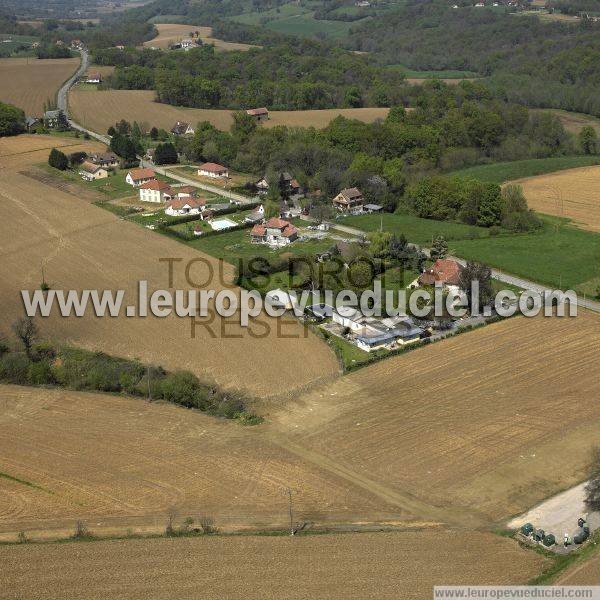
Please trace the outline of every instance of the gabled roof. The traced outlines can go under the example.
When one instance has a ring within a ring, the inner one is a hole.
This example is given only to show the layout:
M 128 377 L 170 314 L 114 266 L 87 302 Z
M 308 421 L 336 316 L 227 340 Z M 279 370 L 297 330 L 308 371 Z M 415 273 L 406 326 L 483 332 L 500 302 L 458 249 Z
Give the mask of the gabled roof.
M 180 135 L 185 134 L 190 127 L 189 123 L 185 122 L 181 122 L 179 121 L 172 127 L 171 132 L 177 135 Z
M 87 162 L 83 162 L 80 166 L 80 170 L 91 174 L 95 173 L 101 169 L 103 169 L 103 167 L 94 164 L 86 161 Z
M 211 162 L 207 162 L 199 166 L 198 169 L 204 171 L 218 173 L 225 172 L 229 169 L 219 164 Z
M 141 185 L 139 189 L 151 190 L 163 192 L 171 192 L 171 187 L 167 183 L 154 179 L 153 179 Z
M 133 169 L 128 173 L 134 181 L 139 181 L 145 179 L 150 179 L 154 178 L 154 170 L 147 168 L 141 168 L 137 169 Z
M 448 259 L 438 259 L 432 266 L 421 274 L 419 278 L 419 282 L 424 285 L 433 285 L 437 282 L 444 284 L 455 285 L 459 285 L 460 279 L 460 274 L 462 270 L 462 266 L 456 261 Z
M 256 236 L 264 236 L 266 233 L 266 229 L 264 225 L 259 224 L 255 224 L 252 229 L 251 231 L 251 235 Z
M 185 197 L 179 198 L 173 200 L 168 203 L 168 207 L 170 207 L 176 210 L 179 210 L 187 206 L 190 208 L 200 208 L 206 205 L 206 200 L 202 198 L 198 199 L 189 197 Z
M 251 116 L 259 116 L 261 115 L 268 114 L 268 109 L 264 107 L 259 108 L 251 109 L 250 109 L 246 111 L 247 114 Z
M 179 193 L 190 194 L 195 194 L 198 192 L 198 188 L 195 187 L 190 185 L 185 185 L 180 187 L 175 190 Z
M 358 188 L 354 187 L 352 188 L 346 188 L 340 191 L 341 192 L 337 195 L 342 197 L 342 199 L 348 201 L 357 200 L 362 198 L 362 194 Z
M 119 160 L 118 156 L 111 152 L 106 153 L 97 153 L 89 155 L 89 159 L 92 163 L 99 162 L 114 162 Z

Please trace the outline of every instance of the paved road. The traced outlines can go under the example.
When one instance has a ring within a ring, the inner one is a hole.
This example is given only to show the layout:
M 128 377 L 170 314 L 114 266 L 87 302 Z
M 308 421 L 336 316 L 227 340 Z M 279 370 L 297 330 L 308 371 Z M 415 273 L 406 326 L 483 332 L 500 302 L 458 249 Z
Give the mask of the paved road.
M 551 293 L 553 289 L 526 279 L 512 275 L 496 269 L 492 269 L 492 275 L 494 279 L 522 289 L 528 290 L 542 294 L 547 293 Z M 577 304 L 581 307 L 591 310 L 595 312 L 600 312 L 600 302 L 581 297 L 578 294 Z M 364 236 L 366 232 L 349 226 L 332 223 L 332 228 L 350 234 L 360 236 Z M 466 265 L 466 260 L 458 257 L 450 256 L 449 258 L 455 260 L 462 265 Z M 429 248 L 420 248 L 424 253 L 429 255 Z
M 140 159 L 140 166 L 152 168 L 157 172 L 172 178 L 185 184 L 200 188 L 243 204 L 254 202 L 258 198 L 251 198 L 214 186 L 201 183 L 196 180 L 177 175 L 158 167 L 151 162 Z M 81 52 L 82 61 L 79 68 L 72 78 L 68 80 L 58 92 L 58 108 L 64 111 L 68 119 L 68 92 L 78 79 L 87 71 L 89 60 L 88 53 L 84 48 Z M 498 280 L 520 288 L 541 293 L 550 293 L 552 289 L 537 283 L 493 269 L 492 276 Z M 88 134 L 92 137 L 108 145 L 111 139 L 86 129 L 69 118 L 69 124 L 75 129 Z M 600 313 L 600 302 L 578 297 L 578 306 Z M 336 223 L 331 223 L 334 229 L 356 236 L 364 236 L 365 232 L 361 230 Z M 457 257 L 449 257 L 464 265 L 466 261 Z M 421 249 L 428 255 L 428 248 Z
M 80 50 L 81 58 L 81 62 L 77 71 L 60 89 L 57 96 L 57 103 L 58 109 L 62 110 L 67 117 L 70 126 L 75 129 L 83 133 L 87 133 L 93 138 L 107 145 L 110 145 L 110 138 L 86 129 L 74 121 L 70 119 L 68 107 L 68 93 L 73 86 L 87 71 L 89 63 L 89 56 L 86 49 Z
M 242 204 L 249 204 L 257 201 L 258 197 L 252 198 L 215 186 L 199 182 L 198 180 L 186 177 L 173 173 L 173 171 L 156 166 L 151 161 L 140 159 L 140 166 L 150 168 L 159 174 L 167 176 L 187 185 L 190 185 L 218 195 L 227 198 L 232 201 L 238 202 Z

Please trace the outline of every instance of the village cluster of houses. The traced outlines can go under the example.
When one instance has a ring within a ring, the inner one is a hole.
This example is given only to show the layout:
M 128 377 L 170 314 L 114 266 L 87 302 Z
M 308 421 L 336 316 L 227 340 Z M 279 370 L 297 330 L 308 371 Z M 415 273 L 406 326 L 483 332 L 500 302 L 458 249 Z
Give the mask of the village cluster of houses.
M 412 318 L 403 314 L 384 318 L 368 317 L 355 307 L 343 306 L 335 308 L 326 304 L 316 304 L 305 308 L 304 312 L 307 317 L 320 323 L 321 327 L 330 333 L 344 338 L 366 352 L 370 352 L 383 349 L 392 350 L 396 348 L 416 343 L 425 338 L 431 337 L 434 333 L 430 325 L 417 325 Z M 439 259 L 413 282 L 410 287 L 431 286 L 438 284 L 448 291 L 459 289 L 459 279 L 462 266 L 455 261 L 448 259 Z M 296 308 L 296 299 L 285 290 L 277 289 L 267 293 L 267 300 L 273 305 L 290 310 Z

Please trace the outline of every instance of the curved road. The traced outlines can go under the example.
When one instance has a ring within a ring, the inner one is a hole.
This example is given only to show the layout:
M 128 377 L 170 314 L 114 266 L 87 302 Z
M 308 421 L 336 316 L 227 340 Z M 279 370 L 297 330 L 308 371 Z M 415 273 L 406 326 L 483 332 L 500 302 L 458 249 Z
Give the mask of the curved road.
M 58 108 L 64 112 L 71 127 L 84 133 L 88 133 L 91 137 L 105 144 L 110 146 L 110 138 L 86 129 L 69 118 L 68 107 L 68 93 L 71 88 L 88 69 L 89 61 L 89 54 L 85 48 L 80 51 L 82 61 L 78 70 L 61 88 L 58 93 Z M 179 176 L 157 167 L 151 162 L 140 159 L 140 165 L 150 167 L 161 173 L 186 184 L 215 193 L 244 204 L 254 201 L 247 197 L 212 186 L 200 183 L 194 180 Z M 552 292 L 550 288 L 534 282 L 493 269 L 492 276 L 499 281 L 542 294 Z M 600 302 L 578 297 L 578 306 L 600 313 Z M 333 228 L 357 235 L 365 235 L 364 231 L 341 225 L 333 225 Z M 462 258 L 450 257 L 462 264 L 467 263 Z M 428 250 L 423 247 L 424 252 Z
M 110 145 L 110 138 L 86 129 L 70 119 L 68 108 L 68 93 L 73 86 L 87 71 L 89 64 L 89 54 L 85 48 L 80 50 L 81 60 L 80 66 L 73 76 L 66 82 L 63 85 L 58 92 L 57 99 L 57 103 L 58 109 L 62 110 L 66 116 L 69 124 L 72 128 L 84 133 L 88 134 L 93 138 L 107 145 Z

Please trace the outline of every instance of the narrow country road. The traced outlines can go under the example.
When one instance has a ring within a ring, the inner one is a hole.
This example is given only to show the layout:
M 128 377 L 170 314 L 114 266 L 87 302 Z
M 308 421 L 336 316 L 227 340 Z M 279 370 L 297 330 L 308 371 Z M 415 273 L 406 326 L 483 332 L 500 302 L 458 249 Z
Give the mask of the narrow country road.
M 71 119 L 69 114 L 68 103 L 68 93 L 73 86 L 87 71 L 89 64 L 89 55 L 87 49 L 83 48 L 80 50 L 81 58 L 81 62 L 79 67 L 75 74 L 59 89 L 57 96 L 57 105 L 58 109 L 63 111 L 67 118 L 69 125 L 73 128 L 83 133 L 87 133 L 91 137 L 107 145 L 110 145 L 110 138 L 86 129 Z
M 497 269 L 492 269 L 492 277 L 497 280 L 522 289 L 536 292 L 540 294 L 551 293 L 554 289 L 517 276 L 509 274 Z M 579 307 L 585 308 L 600 313 L 600 302 L 578 296 L 577 303 Z M 332 223 L 331 227 L 339 231 L 360 237 L 366 235 L 366 232 L 349 226 Z M 453 260 L 464 266 L 467 260 L 454 256 L 447 257 Z M 421 249 L 425 254 L 429 255 L 429 248 L 422 247 Z
M 171 171 L 157 166 L 151 161 L 140 159 L 140 166 L 150 168 L 162 175 L 169 177 L 187 185 L 199 188 L 229 199 L 231 201 L 238 202 L 242 204 L 249 204 L 258 200 L 258 197 L 252 198 L 215 186 L 203 183 L 191 178 L 184 177 Z
M 64 112 L 68 119 L 70 126 L 109 146 L 110 138 L 96 133 L 83 127 L 69 118 L 68 107 L 68 93 L 71 88 L 88 69 L 89 61 L 89 55 L 86 49 L 81 49 L 81 65 L 76 73 L 62 86 L 58 93 L 58 108 Z M 181 176 L 156 166 L 151 162 L 140 158 L 140 166 L 152 168 L 158 173 L 169 177 L 187 185 L 193 186 L 243 204 L 253 203 L 257 198 L 251 198 L 214 186 L 201 183 L 196 180 Z M 551 292 L 552 288 L 512 275 L 496 269 L 492 269 L 492 277 L 500 281 L 527 290 L 542 294 Z M 600 313 L 600 302 L 578 296 L 577 304 L 581 307 Z M 334 229 L 356 236 L 364 236 L 367 232 L 340 224 L 331 224 Z M 456 257 L 449 257 L 464 265 L 466 260 Z M 425 253 L 429 252 L 427 248 L 421 248 Z

